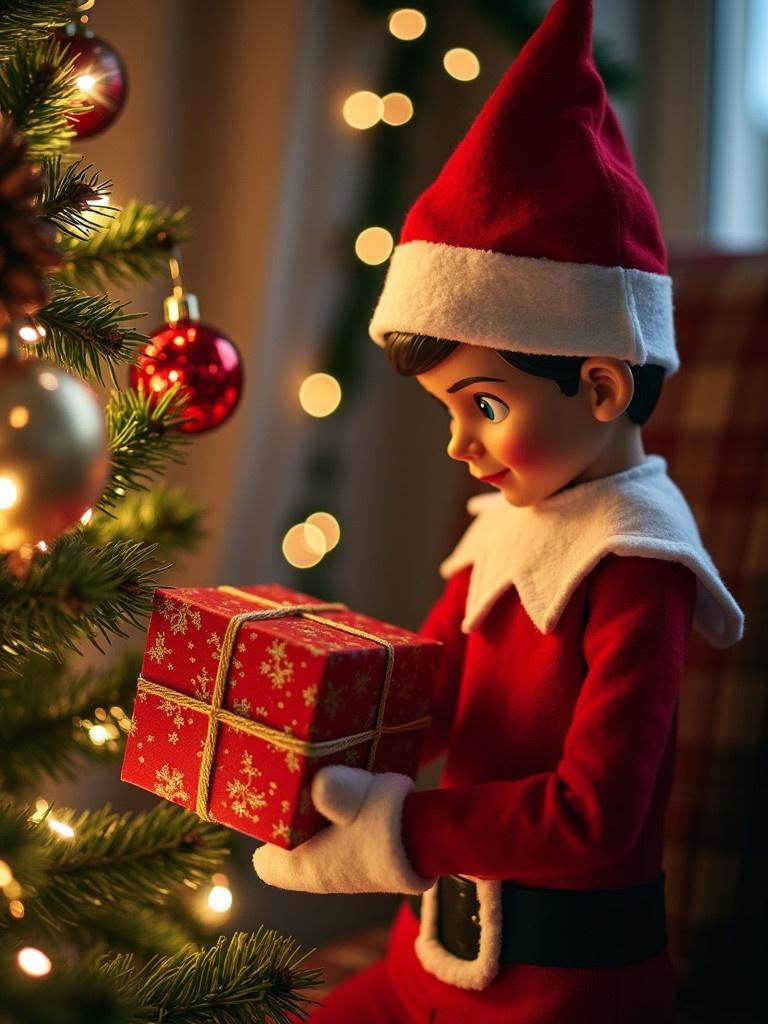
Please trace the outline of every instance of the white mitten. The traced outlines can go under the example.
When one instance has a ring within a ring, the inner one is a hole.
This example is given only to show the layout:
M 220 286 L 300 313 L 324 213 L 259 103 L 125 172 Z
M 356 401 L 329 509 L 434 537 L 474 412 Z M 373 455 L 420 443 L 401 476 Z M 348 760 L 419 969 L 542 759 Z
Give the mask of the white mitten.
M 435 880 L 416 875 L 407 859 L 402 840 L 402 809 L 405 798 L 415 787 L 410 777 L 393 773 L 376 774 L 360 769 L 337 765 L 324 767 L 316 775 L 311 786 L 311 796 L 316 809 L 330 820 L 331 824 L 290 852 L 269 843 L 257 849 L 253 857 L 254 870 L 266 884 L 286 889 L 320 893 L 367 893 L 382 892 L 418 894 L 429 888 Z

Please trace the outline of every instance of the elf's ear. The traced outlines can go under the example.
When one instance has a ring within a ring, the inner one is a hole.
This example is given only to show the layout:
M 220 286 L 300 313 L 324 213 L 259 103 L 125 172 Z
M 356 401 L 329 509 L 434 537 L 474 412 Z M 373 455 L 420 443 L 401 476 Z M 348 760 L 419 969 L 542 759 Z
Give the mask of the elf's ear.
M 584 360 L 580 372 L 580 379 L 590 403 L 593 416 L 598 421 L 607 423 L 616 419 L 624 413 L 631 402 L 634 392 L 634 380 L 629 365 L 625 361 L 611 357 L 591 357 Z

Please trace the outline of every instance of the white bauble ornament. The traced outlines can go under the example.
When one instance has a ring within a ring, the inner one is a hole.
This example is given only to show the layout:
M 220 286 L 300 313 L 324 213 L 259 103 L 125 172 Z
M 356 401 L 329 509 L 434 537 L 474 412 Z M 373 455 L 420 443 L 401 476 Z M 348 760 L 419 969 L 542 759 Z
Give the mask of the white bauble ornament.
M 32 358 L 21 361 L 7 348 L 0 362 L 0 551 L 14 551 L 23 545 L 52 540 L 75 523 L 101 497 L 108 474 L 110 462 L 104 415 L 94 392 L 84 383 L 55 365 Z

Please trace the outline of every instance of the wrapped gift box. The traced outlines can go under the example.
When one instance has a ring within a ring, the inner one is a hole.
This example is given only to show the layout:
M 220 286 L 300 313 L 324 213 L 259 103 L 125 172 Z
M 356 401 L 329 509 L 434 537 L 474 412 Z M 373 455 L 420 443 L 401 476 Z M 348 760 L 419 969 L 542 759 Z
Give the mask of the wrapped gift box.
M 291 849 L 309 837 L 325 822 L 311 804 L 309 787 L 315 772 L 325 764 L 346 764 L 379 772 L 392 771 L 415 775 L 442 645 L 402 629 L 278 585 L 250 587 L 157 589 L 121 778 L 248 835 Z

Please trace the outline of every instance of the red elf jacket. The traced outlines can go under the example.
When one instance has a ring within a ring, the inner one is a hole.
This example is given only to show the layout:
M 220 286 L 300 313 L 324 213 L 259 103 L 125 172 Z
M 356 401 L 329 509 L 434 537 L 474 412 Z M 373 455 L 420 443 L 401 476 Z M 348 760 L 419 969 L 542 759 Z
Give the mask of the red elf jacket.
M 484 495 L 469 502 L 477 517 L 441 570 L 449 580 L 421 630 L 446 645 L 422 762 L 448 754 L 438 790 L 410 793 L 404 804 L 403 843 L 412 867 L 423 876 L 458 874 L 476 878 L 480 900 L 481 950 L 477 961 L 461 961 L 440 946 L 434 925 L 434 889 L 424 895 L 421 930 L 409 906 L 399 912 L 386 967 L 412 1020 L 421 1019 L 415 1007 L 436 1007 L 438 1020 L 539 1023 L 672 1021 L 675 981 L 667 953 L 627 967 L 574 969 L 497 963 L 499 879 L 542 888 L 601 889 L 634 885 L 657 879 L 662 867 L 663 818 L 672 781 L 677 707 L 686 647 L 692 623 L 716 646 L 726 647 L 741 637 L 744 619 L 703 547 L 686 501 L 667 475 L 664 459 L 651 455 L 639 467 L 570 488 L 533 507 L 513 508 L 499 495 Z

